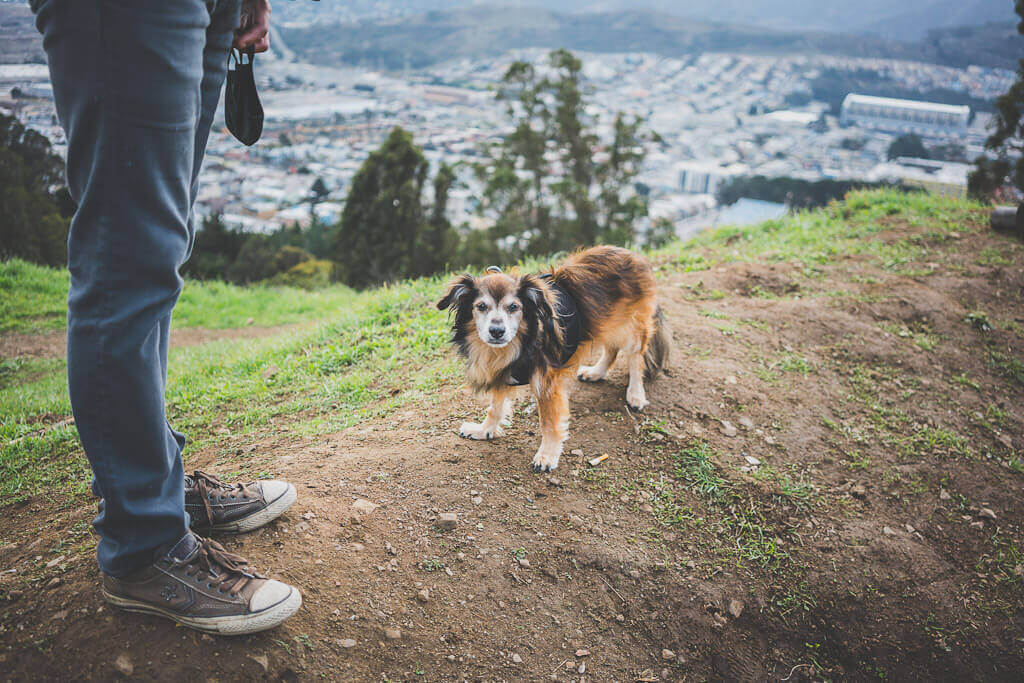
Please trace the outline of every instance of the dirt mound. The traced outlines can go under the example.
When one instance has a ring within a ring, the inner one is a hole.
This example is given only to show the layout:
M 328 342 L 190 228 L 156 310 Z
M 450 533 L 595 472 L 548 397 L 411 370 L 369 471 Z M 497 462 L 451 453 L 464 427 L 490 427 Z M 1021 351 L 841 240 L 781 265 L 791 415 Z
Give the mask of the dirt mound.
M 621 368 L 606 382 L 576 388 L 568 454 L 552 477 L 533 475 L 527 466 L 538 441 L 536 416 L 521 408 L 507 437 L 487 444 L 460 440 L 458 422 L 481 411 L 455 383 L 419 404 L 339 433 L 302 436 L 281 430 L 243 447 L 276 455 L 266 472 L 295 482 L 300 500 L 283 519 L 250 535 L 223 539 L 227 547 L 303 590 L 305 606 L 295 618 L 273 632 L 237 639 L 212 639 L 150 617 L 114 613 L 100 601 L 88 524 L 94 510 L 91 500 L 39 497 L 5 509 L 0 522 L 0 666 L 10 678 L 300 679 L 371 680 L 803 680 L 888 678 L 894 680 L 1015 679 L 1024 664 L 1024 461 L 1024 327 L 1020 326 L 1024 251 L 976 222 L 957 226 L 957 238 L 915 240 L 926 245 L 919 259 L 896 268 L 864 258 L 844 260 L 809 273 L 790 264 L 729 263 L 696 273 L 661 267 L 661 298 L 675 336 L 671 374 L 650 385 L 651 408 L 644 416 L 624 410 Z M 190 466 L 229 469 L 231 455 L 212 449 L 193 455 Z M 913 240 L 926 229 L 893 221 L 884 240 Z M 437 526 L 441 511 L 459 515 L 454 531 Z M 358 498 L 379 506 L 366 515 L 352 508 Z M 593 468 L 586 459 L 605 452 L 610 458 Z

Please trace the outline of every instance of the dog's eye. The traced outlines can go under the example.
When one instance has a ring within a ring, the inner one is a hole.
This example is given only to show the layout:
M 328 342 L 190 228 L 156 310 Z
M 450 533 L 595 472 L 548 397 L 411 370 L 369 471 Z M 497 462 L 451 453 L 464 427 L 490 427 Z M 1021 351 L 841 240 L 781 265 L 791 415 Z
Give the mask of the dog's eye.
M 480 302 L 475 305 L 476 310 L 481 311 L 479 312 L 484 312 L 488 310 L 488 306 L 485 302 Z
M 519 306 L 519 305 L 515 303 L 512 303 L 507 306 L 507 311 L 510 313 L 514 313 L 518 311 L 520 307 Z

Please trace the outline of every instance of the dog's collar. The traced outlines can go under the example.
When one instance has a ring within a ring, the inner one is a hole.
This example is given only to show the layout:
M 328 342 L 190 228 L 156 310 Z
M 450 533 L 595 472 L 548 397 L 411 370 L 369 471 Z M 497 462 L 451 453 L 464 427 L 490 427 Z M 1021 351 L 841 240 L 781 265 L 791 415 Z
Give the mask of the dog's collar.
M 581 339 L 582 329 L 577 305 L 575 299 L 561 286 L 555 282 L 551 273 L 539 276 L 546 281 L 556 297 L 555 311 L 557 320 L 562 329 L 563 337 L 563 351 L 560 361 L 561 365 L 567 364 L 578 348 Z M 531 376 L 522 377 L 516 374 L 514 370 L 510 374 L 508 385 L 513 386 L 523 386 L 529 384 Z

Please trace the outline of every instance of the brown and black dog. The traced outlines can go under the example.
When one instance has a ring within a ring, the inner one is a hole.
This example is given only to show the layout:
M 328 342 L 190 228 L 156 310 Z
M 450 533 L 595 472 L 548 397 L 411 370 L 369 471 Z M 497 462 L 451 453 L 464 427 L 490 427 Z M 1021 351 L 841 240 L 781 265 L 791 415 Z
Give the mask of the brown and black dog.
M 466 360 L 469 385 L 479 394 L 489 394 L 490 405 L 483 423 L 464 423 L 459 431 L 462 437 L 485 440 L 501 436 L 511 417 L 516 387 L 528 384 L 536 397 L 543 440 L 532 462 L 535 471 L 551 471 L 558 466 L 569 423 L 569 381 L 575 373 L 583 381 L 601 381 L 620 353 L 628 360 L 629 380 L 625 398 L 632 409 L 642 410 L 648 405 L 643 378 L 652 378 L 667 365 L 671 335 L 657 302 L 655 281 L 650 264 L 643 257 L 623 248 L 600 246 L 578 252 L 544 275 L 505 273 L 492 269 L 480 278 L 467 274 L 455 277 L 437 307 L 455 311 L 451 342 Z M 595 351 L 602 353 L 595 365 L 580 367 L 581 361 Z

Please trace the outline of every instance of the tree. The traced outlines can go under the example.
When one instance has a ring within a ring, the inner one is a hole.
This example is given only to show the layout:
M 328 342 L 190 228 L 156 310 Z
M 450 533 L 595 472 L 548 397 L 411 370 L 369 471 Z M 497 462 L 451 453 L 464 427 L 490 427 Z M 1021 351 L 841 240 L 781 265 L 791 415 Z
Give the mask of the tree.
M 230 272 L 248 236 L 240 230 L 226 226 L 219 214 L 203 218 L 201 229 L 197 231 L 193 250 L 189 260 L 182 269 L 184 275 L 197 279 L 229 279 Z
M 887 159 L 893 160 L 899 157 L 929 158 L 929 153 L 920 136 L 913 134 L 906 134 L 900 136 L 890 144 L 887 154 Z
M 618 115 L 614 123 L 612 140 L 602 143 L 592 131 L 595 120 L 588 114 L 581 62 L 568 50 L 555 50 L 548 55 L 549 75 L 541 78 L 531 64 L 521 61 L 512 63 L 504 76 L 496 97 L 507 104 L 507 111 L 516 128 L 499 143 L 487 150 L 488 162 L 477 166 L 478 175 L 485 184 L 480 211 L 495 221 L 489 233 L 509 260 L 571 249 L 600 241 L 623 244 L 633 241 L 635 221 L 646 214 L 646 200 L 632 184 L 644 157 L 641 121 Z
M 26 128 L 13 117 L 0 114 L 0 259 L 16 257 L 44 265 L 61 266 L 66 264 L 67 254 L 68 218 L 75 208 L 63 186 L 63 161 L 52 153 L 49 141 L 42 135 Z
M 420 149 L 415 145 L 410 133 L 396 126 L 379 149 L 371 153 L 353 179 L 350 192 L 344 208 L 333 252 L 336 268 L 334 278 L 359 289 L 405 277 L 416 272 L 416 247 L 423 220 L 421 197 L 429 166 Z
M 988 200 L 1007 184 L 1011 184 L 1019 190 L 1024 190 L 1024 146 L 1021 142 L 1024 137 L 1024 58 L 1019 63 L 1017 79 L 1007 92 L 996 100 L 995 111 L 992 119 L 994 130 L 986 141 L 986 149 L 995 156 L 983 155 L 976 160 L 976 167 L 968 176 L 968 194 L 979 199 Z M 1015 0 L 1015 12 L 1021 19 L 1017 26 L 1018 33 L 1024 35 L 1024 0 Z
M 442 162 L 433 180 L 434 199 L 429 218 L 421 231 L 417 254 L 419 261 L 417 269 L 419 275 L 429 275 L 437 272 L 452 264 L 459 244 L 459 234 L 453 227 L 447 217 L 448 196 L 456 178 L 454 168 Z
M 310 190 L 311 203 L 314 204 L 321 202 L 329 195 L 329 191 L 322 177 L 317 177 Z

